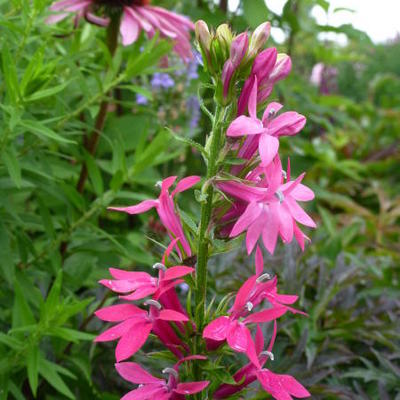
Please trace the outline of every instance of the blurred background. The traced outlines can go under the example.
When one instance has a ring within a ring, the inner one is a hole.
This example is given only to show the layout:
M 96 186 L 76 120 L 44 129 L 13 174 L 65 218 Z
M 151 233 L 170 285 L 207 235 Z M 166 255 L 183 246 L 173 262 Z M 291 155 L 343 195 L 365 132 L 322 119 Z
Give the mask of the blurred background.
M 201 156 L 183 141 L 174 141 L 165 126 L 181 136 L 203 142 L 209 130 L 208 121 L 201 114 L 197 97 L 198 85 L 206 79 L 197 58 L 187 66 L 171 56 L 167 70 L 154 65 L 141 69 L 127 81 L 113 88 L 113 102 L 95 157 L 82 150 L 82 137 L 92 126 L 104 88 L 103 70 L 108 58 L 101 41 L 105 31 L 82 21 L 75 30 L 70 20 L 52 28 L 43 24 L 50 1 L 0 0 L 1 66 L 0 89 L 0 399 L 34 399 L 29 382 L 37 380 L 37 399 L 118 399 L 129 387 L 116 376 L 112 346 L 94 346 L 91 339 L 104 327 L 92 317 L 93 310 L 113 300 L 96 282 L 108 275 L 107 268 L 114 266 L 129 269 L 149 267 L 160 258 L 163 229 L 153 213 L 129 217 L 104 211 L 109 204 L 131 204 L 158 195 L 153 183 L 168 175 L 202 174 Z M 309 233 L 312 242 L 302 254 L 296 246 L 280 246 L 273 257 L 266 255 L 266 268 L 278 275 L 282 292 L 300 294 L 300 305 L 310 317 L 286 317 L 280 327 L 272 371 L 292 374 L 310 390 L 313 399 L 400 400 L 400 224 L 400 41 L 398 19 L 400 7 L 397 1 L 328 0 L 167 0 L 153 2 L 214 26 L 227 21 L 237 33 L 268 20 L 273 26 L 270 44 L 291 55 L 294 67 L 288 79 L 278 84 L 270 98 L 307 116 L 307 126 L 298 136 L 282 141 L 282 160 L 289 156 L 296 176 L 306 170 L 305 183 L 314 189 L 317 198 L 309 210 L 318 222 L 318 230 Z M 214 259 L 210 273 L 213 296 L 236 290 L 253 269 L 253 260 L 243 259 L 244 250 L 235 248 Z M 199 212 L 192 193 L 184 193 L 178 202 L 189 220 Z M 88 164 L 89 179 L 84 192 L 75 190 L 82 159 Z M 120 60 L 136 58 L 147 41 L 143 39 L 137 45 L 123 50 Z M 155 367 L 167 356 L 151 347 L 144 350 L 153 352 Z M 241 398 L 268 399 L 268 395 L 253 390 Z

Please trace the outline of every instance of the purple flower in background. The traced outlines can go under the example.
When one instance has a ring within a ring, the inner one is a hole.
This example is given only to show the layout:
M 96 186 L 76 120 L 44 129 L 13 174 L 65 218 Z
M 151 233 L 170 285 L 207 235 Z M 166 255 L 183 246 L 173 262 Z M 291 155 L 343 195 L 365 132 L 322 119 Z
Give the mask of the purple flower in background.
M 151 84 L 154 89 L 167 89 L 173 87 L 175 84 L 175 82 L 169 74 L 165 73 L 155 73 L 151 81 Z
M 188 65 L 187 75 L 188 81 L 194 80 L 198 79 L 199 75 L 198 74 L 198 66 L 201 65 L 199 61 L 201 61 L 201 55 L 198 51 L 193 51 L 194 56 L 191 60 Z
M 149 101 L 148 102 L 148 98 L 140 94 L 137 94 L 136 97 L 136 103 L 139 105 L 147 105 Z
M 193 132 L 198 126 L 201 115 L 200 110 L 200 104 L 198 99 L 197 96 L 190 96 L 187 100 L 187 111 L 188 113 L 191 117 L 189 127 L 190 125 L 190 134 L 194 133 Z

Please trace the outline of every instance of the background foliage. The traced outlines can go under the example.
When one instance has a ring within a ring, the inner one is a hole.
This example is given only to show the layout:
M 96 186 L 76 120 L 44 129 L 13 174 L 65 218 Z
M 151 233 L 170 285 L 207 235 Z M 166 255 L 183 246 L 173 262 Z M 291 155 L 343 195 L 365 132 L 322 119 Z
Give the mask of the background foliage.
M 156 243 L 163 236 L 154 214 L 129 218 L 104 211 L 109 204 L 131 204 L 155 195 L 154 183 L 163 176 L 201 173 L 200 155 L 182 139 L 195 137 L 203 142 L 209 129 L 208 121 L 200 116 L 196 95 L 203 72 L 194 65 L 184 66 L 172 57 L 168 69 L 161 71 L 159 60 L 171 50 L 167 42 L 141 40 L 134 46 L 119 48 L 113 60 L 102 43 L 106 31 L 82 22 L 76 30 L 68 20 L 54 27 L 44 24 L 49 0 L 0 0 L 0 36 L 1 58 L 0 93 L 0 399 L 101 399 L 118 399 L 125 389 L 112 368 L 114 355 L 107 346 L 96 346 L 91 342 L 101 325 L 91 317 L 94 309 L 111 301 L 96 281 L 106 276 L 109 265 L 133 269 L 137 266 L 152 265 L 163 249 Z M 375 46 L 366 35 L 346 25 L 338 28 L 318 25 L 311 15 L 313 7 L 329 8 L 328 0 L 288 0 L 281 16 L 275 14 L 260 0 L 243 1 L 235 14 L 226 12 L 226 2 L 175 0 L 158 3 L 214 25 L 228 20 L 238 32 L 268 20 L 285 31 L 288 40 L 277 48 L 293 56 L 294 69 L 289 79 L 278 86 L 271 97 L 306 115 L 309 121 L 303 133 L 282 145 L 299 172 L 309 170 L 306 181 L 317 192 L 314 214 L 319 217 L 319 227 L 304 255 L 295 247 L 282 247 L 266 264 L 280 277 L 281 292 L 301 293 L 301 305 L 309 314 L 309 318 L 287 318 L 281 326 L 274 371 L 291 373 L 309 388 L 315 399 L 400 399 L 399 332 L 400 190 L 399 153 L 400 111 L 400 41 Z M 244 251 L 235 250 L 216 258 L 212 271 L 216 300 L 229 288 L 236 290 L 252 268 L 252 260 L 240 259 Z M 83 143 L 92 131 L 100 100 L 111 95 L 113 99 L 95 157 L 86 152 Z M 345 33 L 349 39 L 347 47 L 318 39 L 319 33 L 328 31 Z M 317 86 L 310 84 L 310 74 L 315 63 L 324 63 L 323 81 Z M 82 194 L 76 189 L 82 162 L 87 163 L 89 179 Z M 198 212 L 198 207 L 189 194 L 179 199 L 189 214 Z M 169 73 L 172 85 L 160 84 L 160 73 Z M 266 395 L 250 391 L 249 398 L 265 399 Z M 172 128 L 179 141 L 164 126 Z

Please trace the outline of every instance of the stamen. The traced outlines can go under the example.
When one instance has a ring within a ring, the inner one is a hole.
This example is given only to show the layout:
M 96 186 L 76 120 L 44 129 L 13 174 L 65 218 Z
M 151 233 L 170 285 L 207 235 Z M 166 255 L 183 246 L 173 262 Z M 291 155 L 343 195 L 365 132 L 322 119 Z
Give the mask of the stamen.
M 172 374 L 177 380 L 178 378 L 178 373 L 175 369 L 171 368 L 168 367 L 168 368 L 163 369 L 162 372 L 164 374 Z
M 269 111 L 268 116 L 271 117 L 275 115 L 276 114 L 276 110 L 273 108 L 272 107 Z
M 167 268 L 166 268 L 164 264 L 160 263 L 155 263 L 157 264 L 154 264 L 152 268 L 155 269 L 166 271 Z
M 281 190 L 277 190 L 275 193 L 275 195 L 279 200 L 280 204 L 281 203 L 283 202 L 285 198 L 283 192 L 282 194 Z
M 265 273 L 263 274 L 256 279 L 257 284 L 258 283 L 262 283 L 263 281 L 270 280 L 273 278 L 269 273 Z
M 148 300 L 147 300 L 142 304 L 147 305 L 153 306 L 155 307 L 159 310 L 163 309 L 162 308 L 162 306 L 158 301 L 150 299 Z
M 274 354 L 272 352 L 268 351 L 264 351 L 260 353 L 261 357 L 263 355 L 265 355 L 269 357 L 271 361 L 274 361 L 275 359 Z
M 253 307 L 254 307 L 253 303 L 249 301 L 249 302 L 246 303 L 246 308 L 249 310 L 247 311 L 252 311 Z
M 162 185 L 162 181 L 157 181 L 155 185 L 155 187 L 157 187 L 161 189 Z
M 282 170 L 282 174 L 285 180 L 287 179 L 287 174 L 285 170 Z

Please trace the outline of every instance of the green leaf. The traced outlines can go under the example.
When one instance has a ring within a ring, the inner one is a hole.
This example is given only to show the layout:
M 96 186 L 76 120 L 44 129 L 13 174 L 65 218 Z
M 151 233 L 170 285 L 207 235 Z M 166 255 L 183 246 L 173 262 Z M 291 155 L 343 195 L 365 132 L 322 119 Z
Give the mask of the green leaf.
M 96 337 L 95 335 L 80 331 L 72 329 L 61 327 L 50 327 L 46 332 L 47 335 L 59 337 L 59 338 L 76 343 L 82 340 L 91 341 Z
M 254 28 L 268 20 L 269 14 L 268 8 L 265 4 L 264 0 L 252 0 L 250 1 L 244 1 L 243 4 L 244 17 L 251 28 Z
M 35 319 L 26 299 L 27 294 L 23 292 L 21 286 L 16 278 L 14 281 L 14 304 L 12 314 L 12 328 L 17 328 L 28 325 L 35 325 Z
M 56 314 L 60 304 L 60 297 L 62 282 L 63 275 L 63 271 L 61 269 L 58 273 L 56 278 L 47 296 L 44 306 L 44 315 L 41 317 L 44 318 L 51 319 L 55 313 Z
M 20 188 L 22 183 L 21 178 L 21 170 L 16 154 L 14 147 L 10 146 L 12 147 L 7 148 L 2 154 L 2 158 L 7 168 L 9 174 L 11 178 L 17 187 L 18 188 Z
M 75 400 L 75 397 L 71 391 L 65 383 L 61 377 L 59 373 L 60 369 L 65 370 L 56 364 L 46 360 L 44 358 L 40 358 L 39 363 L 39 372 L 42 377 L 56 390 L 70 399 Z
M 38 384 L 39 366 L 39 348 L 35 345 L 29 349 L 26 360 L 26 364 L 29 384 L 33 394 L 35 398 L 36 396 Z
M 200 152 L 205 160 L 208 160 L 208 155 L 206 149 L 200 144 L 191 139 L 188 138 L 177 134 L 170 129 L 166 128 L 167 131 L 178 141 L 196 149 Z
M 38 91 L 29 96 L 24 99 L 27 102 L 31 102 L 43 99 L 54 95 L 64 90 L 70 82 L 65 82 L 61 84 L 53 87 L 41 90 Z
M 336 223 L 332 214 L 326 209 L 320 206 L 318 206 L 319 215 L 322 217 L 323 224 L 324 226 L 327 230 L 330 235 L 330 236 L 334 237 L 336 235 L 337 229 Z
M 104 187 L 102 178 L 100 170 L 97 165 L 95 160 L 92 155 L 91 155 L 87 152 L 85 152 L 85 160 L 88 170 L 88 172 L 89 178 L 93 186 L 95 192 L 97 196 L 100 196 L 104 191 Z
M 4 78 L 7 90 L 6 92 L 8 97 L 11 101 L 11 103 L 16 104 L 20 96 L 18 79 L 16 67 L 14 59 L 11 55 L 10 51 L 7 44 L 7 40 L 3 40 L 3 44 L 1 56 L 2 58 L 2 66 Z
M 1 343 L 13 349 L 14 350 L 19 350 L 23 347 L 24 343 L 9 335 L 3 334 L 5 333 L 0 332 L 0 343 Z
M 38 121 L 32 120 L 23 120 L 19 122 L 19 125 L 23 127 L 28 131 L 34 134 L 42 139 L 45 138 L 54 140 L 61 143 L 70 143 L 75 144 L 76 142 L 65 138 L 61 136 L 46 126 L 42 123 Z

